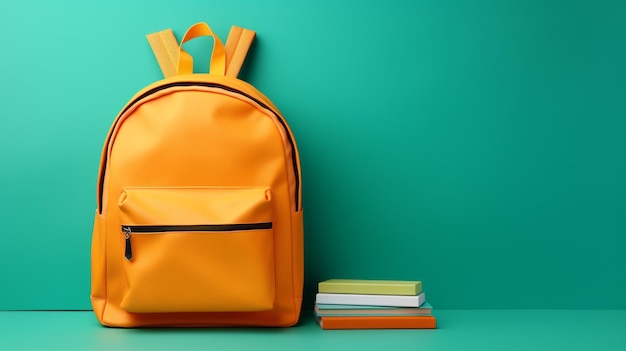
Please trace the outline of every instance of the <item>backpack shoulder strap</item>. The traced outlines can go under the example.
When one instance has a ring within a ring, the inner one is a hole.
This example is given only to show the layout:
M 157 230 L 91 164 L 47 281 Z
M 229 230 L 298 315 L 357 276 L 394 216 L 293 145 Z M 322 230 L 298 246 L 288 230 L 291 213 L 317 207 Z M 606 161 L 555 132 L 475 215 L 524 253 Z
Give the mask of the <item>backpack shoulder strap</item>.
M 171 29 L 164 30 L 146 35 L 150 45 L 159 65 L 163 73 L 166 78 L 177 75 L 177 70 L 179 54 L 179 45 Z
M 165 30 L 149 34 L 147 36 L 148 41 L 160 67 L 165 77 L 171 77 L 177 75 L 177 70 L 179 51 L 179 45 L 171 29 Z M 242 67 L 247 54 L 255 37 L 255 31 L 235 26 L 232 26 L 226 43 L 226 76 L 237 77 Z
M 226 76 L 237 77 L 243 65 L 245 59 L 255 37 L 255 31 L 235 26 L 232 26 L 226 42 L 226 53 L 227 61 Z

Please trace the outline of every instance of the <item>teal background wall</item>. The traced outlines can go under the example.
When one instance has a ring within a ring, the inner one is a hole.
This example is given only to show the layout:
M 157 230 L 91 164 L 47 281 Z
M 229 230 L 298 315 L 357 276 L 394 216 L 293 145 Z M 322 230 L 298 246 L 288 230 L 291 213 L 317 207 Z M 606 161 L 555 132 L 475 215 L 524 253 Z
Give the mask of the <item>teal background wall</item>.
M 336 277 L 422 280 L 430 302 L 437 308 L 626 308 L 626 137 L 626 1 L 453 1 L 75 1 L 0 1 L 0 232 L 0 309 L 89 309 L 89 251 L 99 155 L 106 132 L 118 111 L 136 91 L 162 76 L 143 35 L 170 27 L 179 36 L 196 21 L 207 21 L 224 39 L 233 24 L 255 29 L 259 36 L 242 75 L 277 103 L 293 128 L 302 154 L 306 239 L 306 307 L 310 307 L 316 281 Z

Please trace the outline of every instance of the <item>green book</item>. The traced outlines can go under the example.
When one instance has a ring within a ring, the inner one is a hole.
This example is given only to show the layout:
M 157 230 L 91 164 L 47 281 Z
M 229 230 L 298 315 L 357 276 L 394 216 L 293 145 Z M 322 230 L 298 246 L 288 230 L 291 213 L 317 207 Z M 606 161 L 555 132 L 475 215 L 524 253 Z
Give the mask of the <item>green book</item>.
M 314 309 L 316 316 L 428 316 L 432 315 L 432 306 L 426 302 L 419 307 L 393 307 L 373 306 L 349 305 L 315 304 Z
M 414 296 L 422 293 L 422 285 L 421 281 L 402 281 L 380 280 L 365 280 L 343 279 L 331 279 L 318 283 L 318 293 L 324 293 L 347 294 L 360 294 L 383 295 L 401 295 Z

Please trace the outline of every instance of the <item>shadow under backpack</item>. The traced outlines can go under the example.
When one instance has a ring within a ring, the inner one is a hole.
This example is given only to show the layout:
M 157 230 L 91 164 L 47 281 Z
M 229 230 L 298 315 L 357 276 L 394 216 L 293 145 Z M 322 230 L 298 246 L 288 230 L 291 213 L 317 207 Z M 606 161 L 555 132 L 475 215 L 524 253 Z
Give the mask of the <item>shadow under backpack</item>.
M 237 77 L 255 32 L 234 26 L 225 46 L 205 22 L 189 27 L 179 45 L 170 30 L 149 34 L 148 38 L 165 78 L 139 91 L 119 113 L 106 137 L 101 157 L 97 190 L 97 206 L 92 237 L 91 298 L 93 309 L 101 324 L 113 327 L 291 326 L 297 323 L 301 311 L 303 280 L 303 222 L 300 160 L 294 137 L 285 119 L 271 101 L 252 86 Z M 214 41 L 209 74 L 193 74 L 193 58 L 181 48 L 184 42 L 200 36 L 212 37 Z

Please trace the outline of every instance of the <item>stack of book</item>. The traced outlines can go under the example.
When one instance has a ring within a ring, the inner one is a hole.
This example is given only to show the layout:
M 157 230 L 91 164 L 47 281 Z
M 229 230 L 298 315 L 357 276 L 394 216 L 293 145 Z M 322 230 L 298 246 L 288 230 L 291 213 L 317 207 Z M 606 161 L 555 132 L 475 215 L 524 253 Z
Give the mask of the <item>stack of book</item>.
M 436 320 L 432 313 L 432 307 L 425 300 L 425 294 L 422 290 L 422 283 L 418 281 L 355 280 L 349 279 L 331 279 L 319 283 L 316 297 L 315 308 L 316 318 L 322 329 L 436 329 Z

